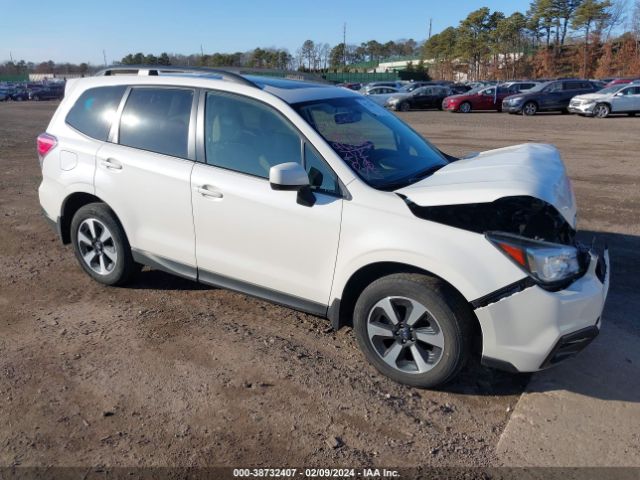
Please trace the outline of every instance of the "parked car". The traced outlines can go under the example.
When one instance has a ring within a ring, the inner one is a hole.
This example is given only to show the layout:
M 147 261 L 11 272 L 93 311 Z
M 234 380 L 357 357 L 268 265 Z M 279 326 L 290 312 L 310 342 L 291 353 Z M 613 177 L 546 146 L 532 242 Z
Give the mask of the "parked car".
M 296 81 L 215 71 L 216 76 L 195 76 L 177 67 L 146 67 L 126 76 L 132 67 L 110 68 L 100 76 L 69 81 L 67 92 L 46 130 L 36 141 L 42 177 L 38 195 L 44 212 L 63 243 L 71 243 L 79 265 L 93 280 L 109 286 L 130 282 L 143 263 L 200 282 L 239 291 L 331 319 L 334 329 L 351 322 L 363 354 L 379 371 L 398 382 L 421 387 L 435 387 L 451 380 L 481 343 L 483 364 L 513 371 L 535 371 L 555 364 L 581 350 L 598 334 L 609 283 L 608 253 L 576 242 L 576 202 L 558 150 L 550 145 L 522 144 L 459 159 L 444 154 L 396 116 L 351 90 Z
M 63 98 L 64 94 L 64 86 L 58 85 L 46 85 L 39 88 L 28 90 L 28 95 L 30 100 L 38 101 L 43 100 L 55 100 Z
M 423 86 L 409 93 L 392 95 L 386 100 L 385 107 L 389 108 L 396 111 L 407 111 L 413 109 L 422 109 L 433 108 L 442 109 L 442 102 L 451 92 L 447 87 L 439 86 Z
M 376 87 L 388 87 L 393 88 L 400 89 L 404 86 L 402 82 L 396 81 L 381 81 L 377 82 L 372 82 L 365 85 L 361 88 L 361 93 L 365 93 L 369 90 Z
M 338 86 L 352 90 L 357 91 L 361 89 L 362 88 L 362 84 L 360 83 L 341 83 L 343 84 L 339 84 Z
M 461 94 L 449 96 L 443 100 L 442 109 L 453 112 L 469 113 L 473 111 L 487 111 L 492 110 L 497 111 L 501 111 L 503 98 L 511 94 L 508 88 L 492 86 L 493 87 L 484 87 Z
M 605 118 L 611 114 L 625 113 L 633 117 L 640 112 L 640 82 L 630 83 L 617 84 L 594 93 L 576 96 L 571 101 L 569 107 L 569 112 L 592 117 Z
M 631 83 L 635 81 L 640 81 L 640 78 L 618 78 L 610 81 L 611 82 L 606 83 L 605 87 L 609 87 L 617 85 L 626 84 Z
M 552 81 L 540 84 L 528 91 L 507 97 L 503 102 L 503 110 L 513 114 L 520 113 L 529 116 L 534 115 L 538 112 L 543 111 L 555 111 L 568 112 L 570 100 L 575 96 L 594 92 L 600 89 L 591 82 L 587 80 L 581 80 L 571 79 L 569 80 L 560 80 Z
M 10 90 L 0 88 L 0 101 L 5 101 L 10 100 Z
M 399 93 L 399 91 L 397 88 L 385 86 L 376 86 L 378 87 L 373 87 L 364 92 L 363 94 L 376 103 L 382 106 L 390 97 Z
M 9 96 L 11 100 L 16 101 L 20 101 L 29 100 L 29 92 L 26 88 L 20 87 L 16 88 L 14 88 L 11 92 Z
M 473 88 L 468 85 L 464 84 L 452 84 L 447 86 L 450 90 L 452 95 L 462 94 L 465 93 L 469 92 Z

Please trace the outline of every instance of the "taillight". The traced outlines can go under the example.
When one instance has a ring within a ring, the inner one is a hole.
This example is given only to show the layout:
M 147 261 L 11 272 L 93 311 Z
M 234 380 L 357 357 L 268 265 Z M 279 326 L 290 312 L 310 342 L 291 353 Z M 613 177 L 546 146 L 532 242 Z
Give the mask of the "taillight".
M 46 133 L 41 133 L 37 138 L 37 146 L 38 156 L 40 161 L 40 165 L 42 165 L 44 158 L 48 153 L 51 150 L 57 145 L 57 138 L 51 135 Z

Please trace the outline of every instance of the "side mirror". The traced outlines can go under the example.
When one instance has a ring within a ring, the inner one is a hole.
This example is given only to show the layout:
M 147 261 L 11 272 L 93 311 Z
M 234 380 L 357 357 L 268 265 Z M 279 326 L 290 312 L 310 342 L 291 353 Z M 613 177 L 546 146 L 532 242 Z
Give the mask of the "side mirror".
M 293 162 L 289 162 L 276 165 L 271 167 L 269 173 L 269 179 L 271 187 L 273 190 L 297 191 L 297 204 L 312 207 L 315 203 L 316 199 L 310 187 L 309 178 L 305 170 L 300 164 Z

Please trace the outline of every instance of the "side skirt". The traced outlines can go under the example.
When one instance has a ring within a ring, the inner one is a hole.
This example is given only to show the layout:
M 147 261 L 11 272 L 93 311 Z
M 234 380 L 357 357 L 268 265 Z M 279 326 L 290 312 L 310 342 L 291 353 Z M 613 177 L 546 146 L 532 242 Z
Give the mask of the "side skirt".
M 303 312 L 327 318 L 328 306 L 273 290 L 243 281 L 234 279 L 169 260 L 141 250 L 131 249 L 134 261 L 162 271 L 205 284 L 235 291 Z
M 327 306 L 321 304 L 249 283 L 198 269 L 198 280 L 203 283 L 218 287 L 236 291 L 251 296 L 265 300 L 300 311 L 323 317 L 327 317 Z

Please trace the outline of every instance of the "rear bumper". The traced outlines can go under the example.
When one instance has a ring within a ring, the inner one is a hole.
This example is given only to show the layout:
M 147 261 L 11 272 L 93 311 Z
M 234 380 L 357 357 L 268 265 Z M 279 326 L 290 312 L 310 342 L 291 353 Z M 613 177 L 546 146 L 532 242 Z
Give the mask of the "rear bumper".
M 552 366 L 576 354 L 588 345 L 596 336 L 601 324 L 601 317 L 608 291 L 610 274 L 608 253 L 605 249 L 601 256 L 591 252 L 591 260 L 585 275 L 563 290 L 555 292 L 545 290 L 538 286 L 531 287 L 489 305 L 475 310 L 481 326 L 483 338 L 483 364 L 511 371 L 532 372 Z

